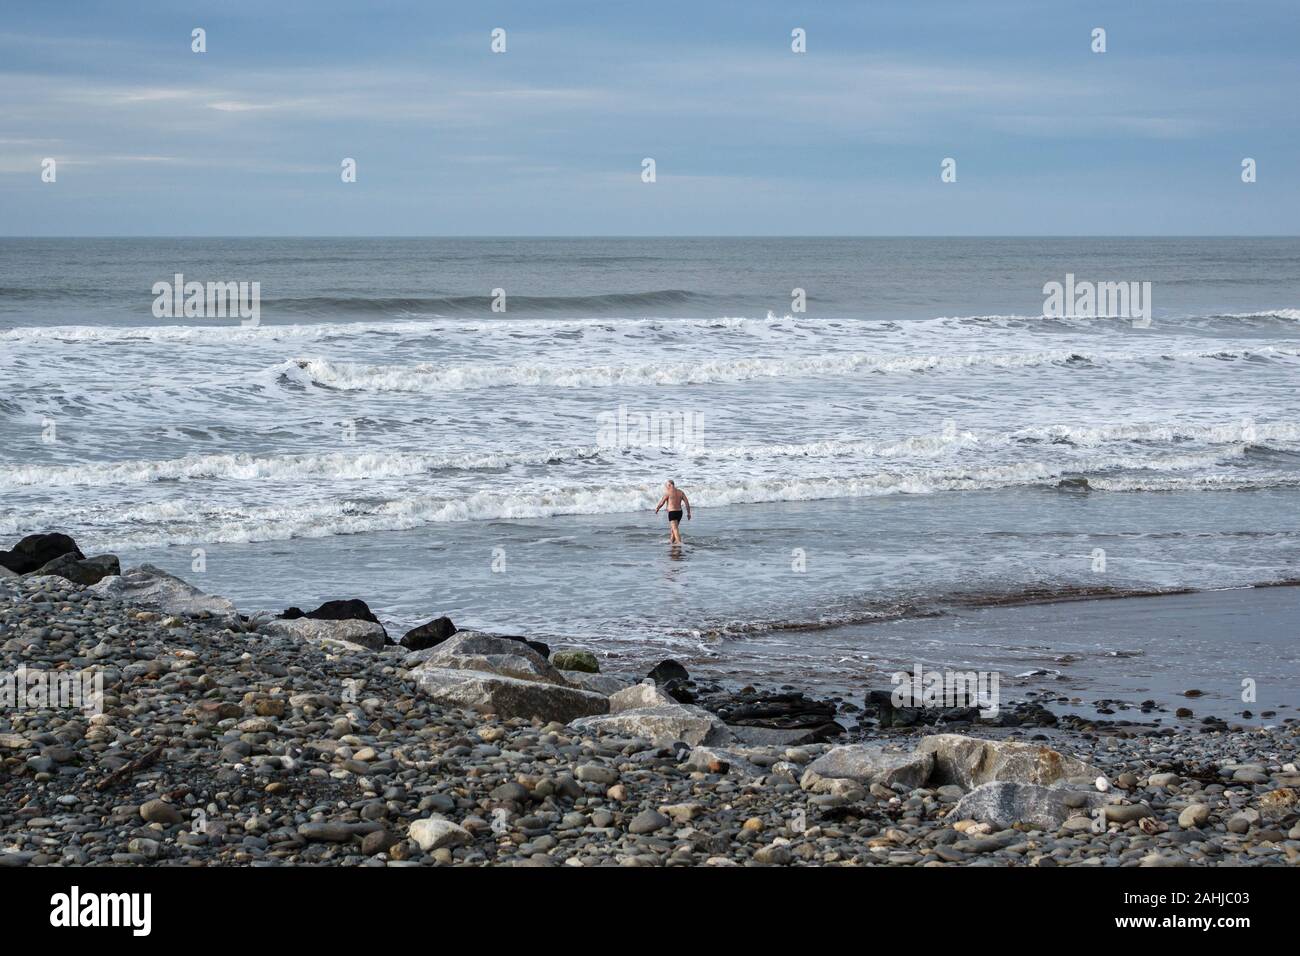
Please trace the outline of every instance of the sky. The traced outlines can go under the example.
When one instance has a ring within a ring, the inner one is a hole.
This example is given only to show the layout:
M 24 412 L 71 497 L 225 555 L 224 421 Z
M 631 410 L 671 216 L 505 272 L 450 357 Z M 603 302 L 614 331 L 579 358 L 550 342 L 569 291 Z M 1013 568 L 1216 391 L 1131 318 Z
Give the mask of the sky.
M 1293 0 L 1096 2 L 983 0 L 872 2 L 462 2 L 296 0 L 42 3 L 7 0 L 0 21 L 0 236 L 89 235 L 1295 235 L 1300 221 L 1300 4 Z M 1257 182 L 1241 182 L 1244 158 L 1255 159 Z M 191 51 L 193 29 L 206 30 L 206 53 Z M 357 182 L 342 182 L 343 159 L 356 160 Z M 795 28 L 806 30 L 806 54 L 790 49 Z M 943 160 L 955 159 L 956 182 L 941 181 Z M 493 29 L 505 30 L 505 53 L 491 51 Z M 1094 28 L 1106 30 L 1106 52 L 1092 51 Z M 56 182 L 42 182 L 44 159 L 55 159 Z M 655 160 L 656 181 L 642 182 L 645 158 Z

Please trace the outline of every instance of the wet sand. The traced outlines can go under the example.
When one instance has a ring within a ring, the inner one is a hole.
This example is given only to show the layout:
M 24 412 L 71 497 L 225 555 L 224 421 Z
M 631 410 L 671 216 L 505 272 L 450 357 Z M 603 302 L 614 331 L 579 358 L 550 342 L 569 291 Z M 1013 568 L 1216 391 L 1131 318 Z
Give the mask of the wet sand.
M 1125 719 L 1192 724 L 1209 715 L 1237 721 L 1272 723 L 1296 716 L 1300 701 L 1299 587 L 1240 588 L 1158 596 L 1090 600 L 958 610 L 940 616 L 844 627 L 822 631 L 773 632 L 720 642 L 712 656 L 699 659 L 691 669 L 722 679 L 770 683 L 775 657 L 786 661 L 782 672 L 788 682 L 816 693 L 840 693 L 859 703 L 865 690 L 889 688 L 891 675 L 915 667 L 999 672 L 1002 700 L 1037 699 L 1060 713 L 1098 714 L 1099 705 Z M 1255 700 L 1243 700 L 1244 681 L 1254 681 Z M 1150 699 L 1158 706 L 1144 715 L 1138 705 Z M 1192 718 L 1175 718 L 1177 708 L 1191 709 Z

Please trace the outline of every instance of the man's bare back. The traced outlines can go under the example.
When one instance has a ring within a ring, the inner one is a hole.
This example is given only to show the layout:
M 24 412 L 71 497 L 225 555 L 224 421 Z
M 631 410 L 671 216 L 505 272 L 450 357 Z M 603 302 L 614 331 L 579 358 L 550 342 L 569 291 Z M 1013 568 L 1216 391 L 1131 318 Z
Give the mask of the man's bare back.
M 691 519 L 691 504 L 686 494 L 676 486 L 673 480 L 666 481 L 664 493 L 654 510 L 656 514 L 667 504 L 671 543 L 681 543 L 679 527 L 684 507 L 687 520 Z

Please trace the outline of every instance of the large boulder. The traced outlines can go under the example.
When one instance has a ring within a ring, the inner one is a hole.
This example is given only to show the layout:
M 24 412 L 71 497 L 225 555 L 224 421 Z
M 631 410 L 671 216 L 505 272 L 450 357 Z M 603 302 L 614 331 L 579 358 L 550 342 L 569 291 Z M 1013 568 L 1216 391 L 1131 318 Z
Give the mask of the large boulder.
M 286 637 L 339 650 L 347 650 L 353 647 L 379 651 L 386 646 L 387 636 L 381 624 L 355 619 L 331 620 L 318 620 L 304 616 L 292 619 L 274 619 L 261 624 L 259 628 L 260 633 Z
M 115 555 L 108 554 L 79 559 L 72 553 L 67 553 L 51 560 L 30 574 L 37 575 L 57 575 L 80 585 L 87 586 L 95 584 L 106 577 L 120 575 L 121 571 L 118 559 Z
M 364 621 L 378 626 L 383 630 L 381 623 L 365 602 L 359 599 L 328 600 L 313 610 L 305 613 L 296 607 L 287 608 L 278 618 L 284 620 L 299 620 L 304 618 L 321 621 Z M 385 630 L 385 643 L 387 643 L 387 635 Z
M 406 633 L 400 643 L 411 651 L 407 656 L 408 661 L 419 662 L 428 658 L 430 650 L 438 647 L 453 636 L 465 633 L 470 633 L 482 635 L 487 632 L 457 629 L 447 618 L 439 618 Z M 548 644 L 517 635 L 492 634 L 489 636 L 502 641 L 509 641 L 524 645 L 543 659 L 549 659 L 551 650 Z M 446 621 L 446 626 L 440 625 L 439 621 Z M 418 651 L 420 656 L 415 656 Z
M 18 574 L 25 574 L 39 569 L 53 560 L 66 554 L 70 554 L 79 561 L 85 557 L 71 537 L 61 533 L 44 533 L 25 536 L 9 551 L 0 550 L 0 565 Z
M 934 767 L 929 783 L 933 786 L 954 784 L 968 790 L 989 782 L 1013 782 L 1045 785 L 1062 784 L 1073 778 L 1094 780 L 1100 772 L 1082 761 L 1041 745 L 1017 742 L 980 739 L 957 734 L 939 734 L 924 737 L 916 752 L 933 755 Z
M 400 640 L 400 645 L 414 651 L 436 646 L 449 638 L 457 632 L 457 628 L 447 616 L 441 616 L 406 632 Z
M 146 564 L 127 569 L 123 574 L 104 578 L 88 588 L 107 597 L 115 597 L 125 602 L 151 607 L 172 615 L 200 615 L 204 613 L 216 616 L 228 616 L 236 614 L 234 604 L 222 596 L 206 594 L 183 580 L 151 565 Z
M 1047 830 L 1057 830 L 1072 815 L 1089 815 L 1094 808 L 1103 804 L 1108 798 L 1096 791 L 1072 790 L 1061 787 L 1049 787 L 1031 783 L 999 781 L 982 784 L 963 796 L 949 812 L 946 819 L 954 821 L 973 820 L 1004 829 L 1020 823 Z
M 608 699 L 609 715 L 573 721 L 572 726 L 579 731 L 646 739 L 659 746 L 681 741 L 691 746 L 727 744 L 732 740 L 730 731 L 720 719 L 702 708 L 678 703 L 660 688 L 644 682 L 613 694 Z
M 526 680 L 490 672 L 441 667 L 426 663 L 415 668 L 411 674 L 421 692 L 442 705 L 493 713 L 503 718 L 536 718 L 545 722 L 555 721 L 568 722 L 580 717 L 606 713 L 609 699 L 601 694 L 537 680 Z
M 548 660 L 528 645 L 516 639 L 472 631 L 460 631 L 435 647 L 409 655 L 407 661 L 418 657 L 419 665 L 434 668 L 480 671 L 521 679 L 569 686 L 569 682 Z
M 827 792 L 826 781 L 847 779 L 866 787 L 876 783 L 886 787 L 901 784 L 910 789 L 916 789 L 924 786 L 933 769 L 934 759 L 931 754 L 918 751 L 907 753 L 890 750 L 882 742 L 835 747 L 809 765 L 801 779 L 801 789 L 817 792 Z

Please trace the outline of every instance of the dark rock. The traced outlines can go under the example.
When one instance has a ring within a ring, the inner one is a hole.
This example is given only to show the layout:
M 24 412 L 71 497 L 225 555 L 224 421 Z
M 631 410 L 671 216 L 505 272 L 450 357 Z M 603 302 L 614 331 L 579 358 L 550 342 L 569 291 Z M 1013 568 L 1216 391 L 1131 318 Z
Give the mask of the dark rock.
M 386 830 L 378 830 L 365 835 L 362 840 L 361 853 L 365 856 L 372 856 L 388 850 L 398 842 L 396 837 Z
M 302 616 L 319 620 L 363 620 L 373 623 L 380 623 L 371 611 L 366 603 L 358 599 L 336 600 L 325 602 L 313 611 L 307 612 Z
M 715 713 L 731 727 L 746 727 L 785 731 L 798 731 L 801 739 L 813 741 L 824 741 L 843 733 L 845 728 L 835 721 L 838 706 L 832 701 L 815 700 L 797 692 L 771 693 L 747 687 L 733 693 L 719 688 L 710 688 L 697 695 L 697 704 Z M 674 697 L 675 682 L 670 681 L 661 688 Z
M 486 636 L 493 638 L 520 642 L 538 654 L 544 659 L 548 660 L 551 652 L 549 645 L 517 635 L 491 634 Z M 436 640 L 430 639 L 420 647 L 413 647 L 412 650 L 422 650 L 438 646 L 458 634 L 470 634 L 479 632 L 461 630 L 452 626 L 452 632 Z M 414 630 L 419 630 L 437 623 L 433 621 Z
M 19 574 L 25 574 L 38 569 L 57 558 L 67 554 L 73 555 L 77 561 L 85 557 L 71 537 L 60 533 L 46 533 L 26 536 L 18 542 L 11 551 L 0 551 L 0 565 Z
M 445 615 L 410 630 L 402 637 L 399 644 L 412 650 L 421 650 L 438 645 L 456 633 L 457 629 L 451 620 Z
M 894 704 L 892 690 L 872 690 L 867 693 L 864 705 L 863 716 L 878 720 L 880 728 L 905 728 L 919 726 L 965 724 L 1006 727 L 1056 726 L 1058 717 L 1039 702 L 1026 702 L 1002 707 L 996 715 L 982 716 L 977 707 L 901 707 Z
M 738 699 L 721 714 L 728 723 L 753 726 L 761 726 L 782 729 L 803 729 L 824 725 L 836 716 L 836 707 L 832 702 L 815 700 L 800 693 L 763 694 L 754 693 L 738 695 Z
M 690 679 L 686 668 L 677 661 L 670 659 L 666 659 L 654 667 L 647 676 L 659 684 L 665 684 L 673 680 L 686 681 Z
M 679 703 L 690 704 L 696 703 L 697 698 L 692 689 L 688 686 L 688 682 L 677 679 L 671 679 L 662 684 L 663 691 Z
M 89 586 L 97 583 L 105 577 L 120 575 L 121 571 L 118 559 L 113 555 L 100 555 L 80 560 L 71 553 L 67 553 L 51 560 L 30 574 L 35 575 L 57 575 L 83 586 Z

